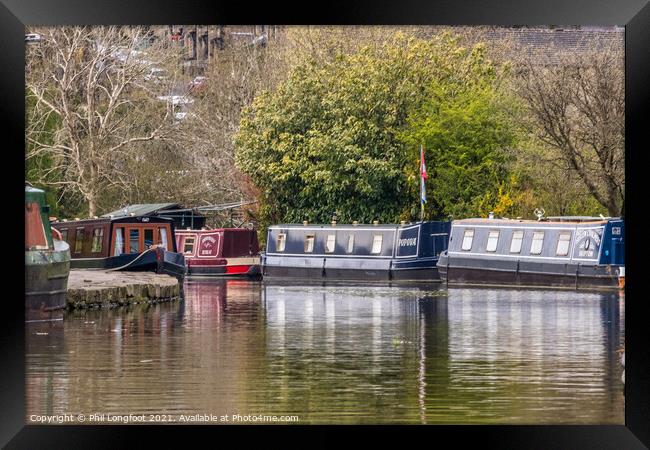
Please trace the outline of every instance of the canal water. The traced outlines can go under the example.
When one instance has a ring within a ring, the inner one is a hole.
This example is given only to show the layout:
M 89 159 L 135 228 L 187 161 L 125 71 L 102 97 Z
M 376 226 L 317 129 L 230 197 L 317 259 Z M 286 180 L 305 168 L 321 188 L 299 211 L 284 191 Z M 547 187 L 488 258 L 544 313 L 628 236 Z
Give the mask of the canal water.
M 63 322 L 26 325 L 26 415 L 84 415 L 87 424 L 91 414 L 134 415 L 176 421 L 183 415 L 191 420 L 232 422 L 233 415 L 240 415 L 240 423 L 253 423 L 261 416 L 297 416 L 298 423 L 555 424 L 624 424 L 624 393 L 620 352 L 624 342 L 624 298 L 617 293 L 495 289 L 440 289 L 439 285 L 412 287 L 279 284 L 224 280 L 185 284 L 185 302 L 66 313 Z

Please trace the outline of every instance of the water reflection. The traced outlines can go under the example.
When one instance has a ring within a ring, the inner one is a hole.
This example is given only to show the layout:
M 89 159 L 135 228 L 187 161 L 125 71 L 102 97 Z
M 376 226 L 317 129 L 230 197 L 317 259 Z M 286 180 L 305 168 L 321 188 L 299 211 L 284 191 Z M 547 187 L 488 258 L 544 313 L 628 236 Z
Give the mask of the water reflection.
M 437 285 L 416 287 L 320 285 L 294 285 L 224 280 L 185 284 L 186 302 L 72 313 L 50 331 L 27 330 L 27 414 L 71 414 L 100 412 L 119 414 L 294 414 L 304 423 L 623 423 L 624 400 L 618 352 L 624 332 L 623 300 L 616 295 L 550 291 L 458 289 L 438 290 Z

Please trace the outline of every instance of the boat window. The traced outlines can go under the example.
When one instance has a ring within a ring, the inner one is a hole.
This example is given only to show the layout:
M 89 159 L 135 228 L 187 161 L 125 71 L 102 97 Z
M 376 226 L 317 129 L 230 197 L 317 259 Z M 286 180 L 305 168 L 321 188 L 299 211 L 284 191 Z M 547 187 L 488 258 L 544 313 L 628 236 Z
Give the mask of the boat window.
M 285 251 L 286 241 L 286 234 L 282 233 L 281 233 L 277 235 L 276 246 L 276 251 L 281 252 Z
M 92 241 L 91 252 L 96 253 L 98 253 L 102 251 L 103 241 L 103 237 L 104 229 L 102 228 L 94 228 L 93 231 L 93 237 Z
M 541 254 L 543 245 L 544 233 L 545 232 L 535 232 L 534 231 L 532 240 L 530 253 L 533 254 Z
M 307 235 L 305 239 L 304 248 L 304 252 L 309 253 L 309 252 L 313 252 L 315 235 Z
M 144 232 L 144 246 L 146 250 L 154 245 L 154 233 L 153 229 L 145 229 Z
M 166 250 L 171 250 L 168 246 L 167 233 L 167 229 L 163 227 L 161 227 L 160 229 L 159 227 L 160 238 L 160 242 Z
M 67 242 L 68 238 L 68 229 L 64 229 L 60 230 L 61 235 L 62 239 L 62 240 Z
M 325 249 L 326 253 L 333 253 L 335 249 L 335 235 L 332 234 L 327 236 L 326 245 Z
M 114 256 L 118 256 L 124 253 L 124 228 L 120 227 L 121 228 L 116 228 L 115 235 Z
M 129 253 L 140 253 L 139 243 L 140 231 L 138 228 L 131 228 L 129 231 Z
M 383 235 L 373 235 L 373 240 L 371 252 L 373 254 L 378 254 L 381 252 L 383 239 Z
M 466 229 L 464 233 L 461 249 L 466 251 L 471 249 L 473 241 L 474 233 L 474 229 Z
M 185 237 L 184 244 L 183 253 L 186 254 L 190 255 L 194 254 L 195 237 Z
M 510 253 L 520 253 L 522 245 L 524 232 L 522 231 L 524 230 L 515 230 L 513 232 L 510 249 Z
M 76 228 L 75 243 L 74 253 L 79 253 L 81 252 L 83 247 L 84 233 L 84 228 Z
M 347 249 L 347 253 L 352 253 L 354 248 L 354 235 L 352 234 L 350 234 L 348 238 Z
M 569 251 L 569 246 L 571 238 L 571 233 L 560 233 L 559 237 L 556 251 L 556 255 L 561 256 L 567 256 Z
M 499 232 L 498 230 L 494 230 L 489 232 L 488 237 L 486 249 L 486 251 L 491 252 L 495 252 L 497 247 L 499 236 Z

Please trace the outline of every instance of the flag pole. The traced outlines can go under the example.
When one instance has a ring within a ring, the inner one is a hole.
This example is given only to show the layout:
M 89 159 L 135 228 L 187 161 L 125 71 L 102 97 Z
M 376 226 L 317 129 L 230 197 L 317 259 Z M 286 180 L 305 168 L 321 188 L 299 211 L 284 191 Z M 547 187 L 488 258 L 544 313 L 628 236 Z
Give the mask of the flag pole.
M 420 153 L 420 179 L 421 183 L 420 190 L 420 198 L 421 208 L 420 221 L 423 222 L 425 214 L 426 192 L 425 181 L 427 177 L 425 161 L 424 156 L 424 149 L 423 144 L 421 144 Z
M 420 221 L 423 222 L 424 220 L 424 202 L 421 198 L 421 208 Z M 421 189 L 423 189 L 424 181 L 425 180 L 421 179 Z

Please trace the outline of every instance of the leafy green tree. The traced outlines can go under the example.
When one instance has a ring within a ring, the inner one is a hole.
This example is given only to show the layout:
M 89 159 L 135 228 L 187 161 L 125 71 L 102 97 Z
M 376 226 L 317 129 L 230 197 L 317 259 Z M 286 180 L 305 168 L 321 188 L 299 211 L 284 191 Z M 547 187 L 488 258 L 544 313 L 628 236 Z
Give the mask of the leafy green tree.
M 436 78 L 427 88 L 426 100 L 410 116 L 409 125 L 403 134 L 404 141 L 412 148 L 420 144 L 424 145 L 428 171 L 427 193 L 428 197 L 427 213 L 432 216 L 451 215 L 455 217 L 482 216 L 492 211 L 499 215 L 508 213 L 515 204 L 517 181 L 510 174 L 509 163 L 512 158 L 507 150 L 516 142 L 517 130 L 512 124 L 512 116 L 519 106 L 515 100 L 508 96 L 503 86 L 508 74 L 508 66 L 497 67 L 485 57 L 485 47 L 479 44 L 470 49 L 460 49 L 457 62 L 445 76 Z M 415 171 L 410 177 L 417 178 Z
M 380 46 L 367 46 L 352 54 L 340 54 L 332 60 L 312 60 L 295 67 L 287 81 L 272 92 L 263 92 L 243 114 L 239 133 L 236 138 L 236 164 L 261 191 L 262 205 L 260 210 L 262 223 L 311 221 L 328 222 L 335 213 L 339 221 L 372 221 L 392 222 L 402 219 L 416 219 L 419 209 L 419 145 L 424 141 L 434 162 L 444 162 L 444 170 L 436 170 L 428 185 L 455 183 L 456 187 L 440 186 L 434 189 L 435 214 L 470 210 L 467 206 L 487 192 L 491 181 L 505 179 L 501 166 L 503 158 L 497 151 L 510 140 L 506 127 L 495 112 L 499 105 L 485 105 L 496 100 L 495 86 L 498 78 L 492 63 L 484 60 L 481 49 L 463 49 L 448 35 L 440 35 L 426 41 L 397 35 Z M 466 209 L 453 209 L 460 200 Z

